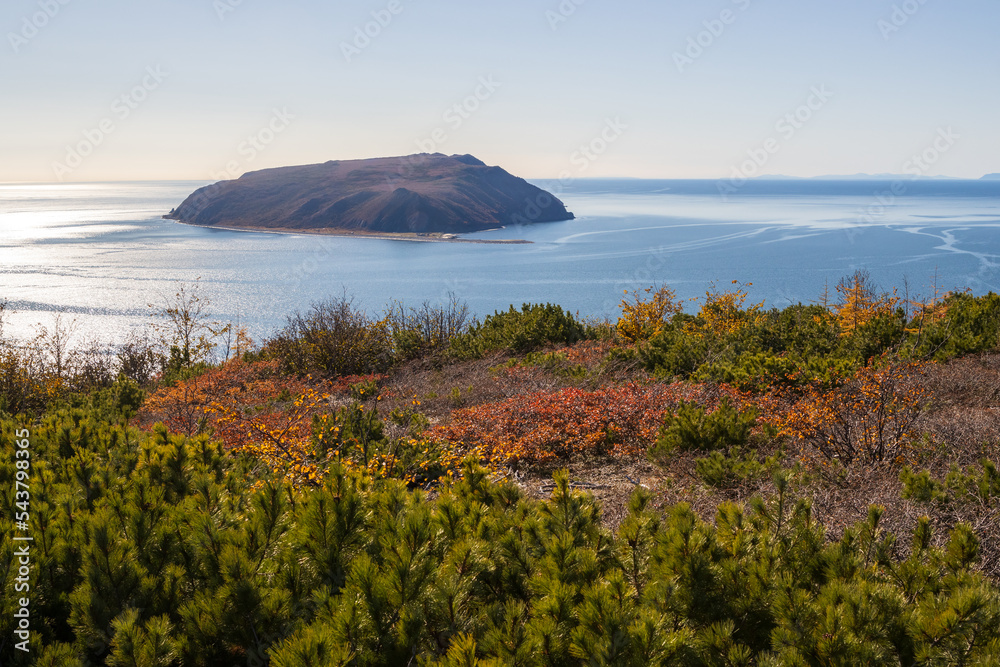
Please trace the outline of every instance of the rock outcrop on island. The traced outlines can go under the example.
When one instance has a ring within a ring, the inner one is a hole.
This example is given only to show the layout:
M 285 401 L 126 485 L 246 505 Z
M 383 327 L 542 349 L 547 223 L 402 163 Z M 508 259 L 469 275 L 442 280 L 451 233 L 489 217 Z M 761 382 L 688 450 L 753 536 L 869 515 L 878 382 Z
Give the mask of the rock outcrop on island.
M 268 169 L 245 174 L 237 180 L 223 181 L 197 190 L 164 218 L 198 225 L 254 229 L 335 230 L 377 233 L 458 233 L 493 229 L 509 225 L 568 220 L 575 218 L 555 196 L 498 167 L 492 167 L 469 155 L 420 154 L 407 157 L 336 161 L 313 165 Z

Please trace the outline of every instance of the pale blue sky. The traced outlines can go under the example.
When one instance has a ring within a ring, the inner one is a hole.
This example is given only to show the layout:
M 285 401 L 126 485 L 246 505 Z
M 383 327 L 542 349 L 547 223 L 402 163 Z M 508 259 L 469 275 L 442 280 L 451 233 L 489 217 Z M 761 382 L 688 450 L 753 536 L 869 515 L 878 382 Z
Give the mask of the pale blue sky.
M 996 38 L 1000 7 L 996 0 L 675 0 L 562 0 L 574 12 L 555 24 L 561 0 L 377 0 L 330 2 L 297 0 L 5 0 L 0 8 L 0 84 L 3 94 L 0 134 L 0 181 L 208 179 L 272 166 L 413 153 L 422 145 L 444 153 L 470 153 L 528 178 L 606 176 L 726 178 L 773 139 L 759 172 L 806 176 L 832 173 L 901 172 L 911 156 L 931 150 L 940 129 L 959 135 L 922 173 L 972 177 L 1000 171 L 1000 50 Z M 392 18 L 366 47 L 346 58 L 342 49 L 372 18 L 372 11 Z M 675 59 L 708 27 L 720 34 L 703 33 L 703 53 L 679 67 Z M 810 100 L 814 106 L 805 122 L 778 126 L 779 120 Z M 591 142 L 604 153 L 587 157 L 578 150 Z M 895 16 L 900 29 L 889 33 L 895 7 L 912 11 Z M 829 99 L 810 98 L 813 87 L 833 93 Z M 479 92 L 466 111 L 448 110 Z M 66 147 L 81 145 L 86 155 L 73 159 Z M 609 131 L 609 119 L 627 127 Z

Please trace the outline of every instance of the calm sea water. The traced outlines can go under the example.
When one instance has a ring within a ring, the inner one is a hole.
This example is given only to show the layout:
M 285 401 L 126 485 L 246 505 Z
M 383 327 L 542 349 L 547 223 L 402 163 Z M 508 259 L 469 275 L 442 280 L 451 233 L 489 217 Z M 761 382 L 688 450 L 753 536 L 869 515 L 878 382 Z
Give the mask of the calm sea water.
M 160 218 L 202 183 L 184 182 L 0 186 L 0 295 L 14 312 L 7 317 L 5 334 L 26 338 L 61 312 L 64 320 L 76 320 L 76 339 L 112 340 L 126 331 L 150 326 L 150 304 L 161 304 L 179 285 L 200 279 L 200 290 L 217 320 L 243 322 L 260 338 L 283 325 L 286 315 L 332 295 L 346 292 L 373 313 L 395 298 L 409 304 L 443 301 L 453 292 L 480 315 L 525 302 L 553 302 L 584 315 L 615 315 L 623 291 L 666 282 L 685 298 L 702 296 L 714 281 L 724 288 L 733 280 L 752 284 L 751 297 L 774 306 L 817 300 L 824 288 L 858 269 L 866 269 L 883 288 L 910 286 L 910 293 L 929 294 L 934 280 L 945 289 L 969 289 L 978 294 L 1000 290 L 1000 182 L 910 181 L 898 183 L 895 196 L 890 182 L 755 181 L 723 200 L 713 181 L 582 180 L 565 187 L 538 181 L 558 194 L 578 219 L 469 235 L 470 239 L 522 238 L 534 242 L 529 245 L 446 244 L 235 232 L 185 226 Z

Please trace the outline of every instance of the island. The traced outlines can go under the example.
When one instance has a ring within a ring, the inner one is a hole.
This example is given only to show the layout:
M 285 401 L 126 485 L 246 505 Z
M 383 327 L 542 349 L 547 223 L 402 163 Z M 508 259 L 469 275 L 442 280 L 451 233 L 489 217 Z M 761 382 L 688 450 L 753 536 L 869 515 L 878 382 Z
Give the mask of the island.
M 490 166 L 470 155 L 445 155 L 438 153 L 401 157 L 335 161 L 311 165 L 266 169 L 245 174 L 238 179 L 219 182 L 197 190 L 164 218 L 190 224 L 224 229 L 352 235 L 419 240 L 461 241 L 458 234 L 527 224 L 571 220 L 574 216 L 557 197 L 496 166 Z

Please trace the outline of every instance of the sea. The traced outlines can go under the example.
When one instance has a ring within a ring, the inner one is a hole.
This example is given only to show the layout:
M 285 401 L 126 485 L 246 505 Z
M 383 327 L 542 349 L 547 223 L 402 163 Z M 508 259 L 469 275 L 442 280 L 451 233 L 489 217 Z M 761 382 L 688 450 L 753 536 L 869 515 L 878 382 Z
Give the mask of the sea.
M 817 301 L 844 277 L 863 269 L 879 287 L 913 298 L 928 298 L 937 291 L 968 290 L 977 295 L 1000 290 L 1000 181 L 904 180 L 750 180 L 738 187 L 713 181 L 683 180 L 582 179 L 570 182 L 532 181 L 557 195 L 577 217 L 571 221 L 535 224 L 464 235 L 467 240 L 524 239 L 530 244 L 442 243 L 231 231 L 184 225 L 161 218 L 204 182 L 170 182 L 0 185 L 0 301 L 7 300 L 2 336 L 26 341 L 59 322 L 79 342 L 114 343 L 130 332 L 144 333 L 155 321 L 154 314 L 183 286 L 198 293 L 211 320 L 245 326 L 256 340 L 275 334 L 293 313 L 307 311 L 314 303 L 345 295 L 374 316 L 393 303 L 414 306 L 459 298 L 479 317 L 525 303 L 554 303 L 583 317 L 616 317 L 624 292 L 666 283 L 695 311 L 707 291 L 742 285 L 751 300 L 773 308 Z

